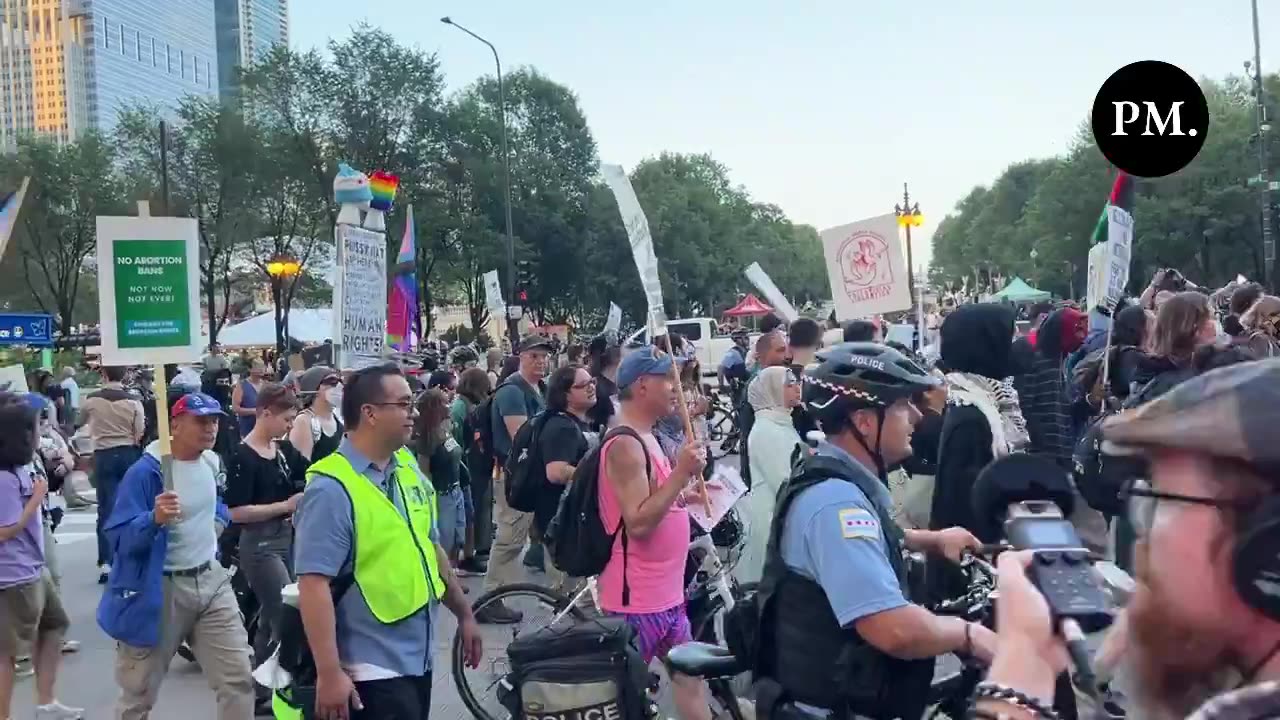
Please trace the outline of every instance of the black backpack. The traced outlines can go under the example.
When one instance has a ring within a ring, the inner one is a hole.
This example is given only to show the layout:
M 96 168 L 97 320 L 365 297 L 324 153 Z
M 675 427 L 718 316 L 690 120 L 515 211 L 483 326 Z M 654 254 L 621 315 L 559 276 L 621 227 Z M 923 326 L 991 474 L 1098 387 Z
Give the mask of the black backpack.
M 555 567 L 571 577 L 593 577 L 602 573 L 611 556 L 615 536 L 621 533 L 624 568 L 623 575 L 622 603 L 629 606 L 630 590 L 626 577 L 626 564 L 628 545 L 628 535 L 622 522 L 612 533 L 606 529 L 600 515 L 599 492 L 599 474 L 602 450 L 610 440 L 621 435 L 630 436 L 644 444 L 639 434 L 629 427 L 621 426 L 609 431 L 576 467 L 568 487 L 562 495 L 555 515 L 549 524 L 543 540 Z M 646 473 L 651 491 L 653 487 L 652 465 L 646 446 Z
M 493 393 L 487 398 L 472 408 L 467 417 L 467 424 L 472 432 L 470 438 L 472 457 L 484 461 L 491 467 L 496 458 L 492 426 L 492 407 Z M 480 471 L 481 467 L 474 470 Z
M 545 463 L 541 462 L 540 439 L 542 429 L 554 412 L 543 412 L 530 419 L 518 430 L 512 441 L 511 450 L 504 463 L 505 495 L 509 507 L 520 512 L 534 512 L 538 498 L 546 486 Z

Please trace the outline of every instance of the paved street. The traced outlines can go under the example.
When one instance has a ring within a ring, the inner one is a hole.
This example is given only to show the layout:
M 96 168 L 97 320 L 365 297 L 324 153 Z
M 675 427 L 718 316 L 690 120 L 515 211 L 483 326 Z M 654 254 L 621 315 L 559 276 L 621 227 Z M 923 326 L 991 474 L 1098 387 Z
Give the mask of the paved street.
M 114 679 L 114 642 L 96 626 L 95 613 L 101 590 L 97 578 L 94 533 L 95 510 L 67 512 L 57 534 L 62 577 L 62 597 L 72 623 L 68 638 L 84 643 L 78 654 L 65 656 L 58 684 L 59 699 L 70 705 L 87 708 L 86 718 L 93 720 L 112 718 L 117 691 Z M 180 658 L 175 658 L 161 691 L 159 701 L 152 715 L 155 719 L 216 720 L 212 693 L 198 667 Z M 435 681 L 432 714 L 433 720 L 464 720 L 471 717 L 459 700 L 450 674 L 448 654 L 454 631 L 452 615 L 442 611 L 437 635 L 436 666 Z M 34 715 L 33 677 L 18 681 L 12 715 L 13 720 L 26 720 Z M 481 578 L 464 579 L 474 598 L 480 590 Z

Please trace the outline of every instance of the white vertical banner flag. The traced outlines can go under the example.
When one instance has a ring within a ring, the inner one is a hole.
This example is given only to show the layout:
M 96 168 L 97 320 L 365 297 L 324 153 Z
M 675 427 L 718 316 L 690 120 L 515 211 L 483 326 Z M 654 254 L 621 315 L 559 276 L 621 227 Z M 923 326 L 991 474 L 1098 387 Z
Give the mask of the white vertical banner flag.
M 1088 255 L 1087 285 L 1086 300 L 1089 310 L 1104 306 L 1106 301 L 1108 243 L 1094 244 L 1090 249 Z
M 769 276 L 763 269 L 758 262 L 754 262 L 744 270 L 744 275 L 765 297 L 768 302 L 776 309 L 789 324 L 799 319 L 800 315 L 779 289 Z
M 666 319 L 657 261 L 647 220 L 628 177 L 620 165 L 602 164 L 601 169 L 605 180 L 615 196 L 631 246 L 634 260 L 637 267 L 648 304 L 648 324 L 654 336 L 666 334 Z
M 907 269 L 896 216 L 890 213 L 822 231 L 821 236 L 837 319 L 842 322 L 873 315 L 908 310 L 912 306 Z
M 493 314 L 506 317 L 505 305 L 502 294 L 498 272 L 496 269 L 486 272 L 483 276 L 483 282 L 485 293 L 486 308 Z
M 621 327 L 621 308 L 611 301 L 605 326 L 604 331 L 610 333 L 616 333 L 620 331 Z
M 1129 277 L 1134 223 L 1132 216 L 1122 208 L 1108 205 L 1107 276 L 1106 297 L 1109 307 L 1114 307 L 1124 296 Z

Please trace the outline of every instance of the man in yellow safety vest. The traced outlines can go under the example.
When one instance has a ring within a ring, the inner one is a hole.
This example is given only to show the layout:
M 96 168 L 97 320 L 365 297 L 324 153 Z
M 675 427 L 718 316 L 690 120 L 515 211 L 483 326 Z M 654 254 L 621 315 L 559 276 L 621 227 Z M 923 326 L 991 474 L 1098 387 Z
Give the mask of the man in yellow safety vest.
M 442 603 L 456 616 L 466 662 L 474 667 L 480 661 L 481 641 L 476 620 L 439 542 L 437 526 L 438 508 L 432 485 L 405 446 L 413 432 L 413 392 L 400 370 L 390 364 L 358 370 L 347 379 L 341 410 L 347 433 L 337 451 L 309 467 L 306 488 L 295 519 L 295 566 L 299 587 L 299 611 L 316 668 L 315 717 L 324 720 L 427 718 L 430 707 L 434 620 Z M 301 708 L 290 708 L 276 696 L 276 718 L 301 718 Z

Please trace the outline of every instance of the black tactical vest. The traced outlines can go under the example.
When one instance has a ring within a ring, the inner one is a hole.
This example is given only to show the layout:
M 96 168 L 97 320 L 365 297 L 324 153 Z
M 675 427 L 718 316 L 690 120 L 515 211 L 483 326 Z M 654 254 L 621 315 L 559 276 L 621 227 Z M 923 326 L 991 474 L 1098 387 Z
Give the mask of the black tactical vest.
M 831 710 L 837 718 L 858 715 L 876 719 L 921 717 L 934 671 L 934 659 L 903 661 L 883 653 L 864 641 L 853 628 L 841 628 L 820 585 L 788 569 L 781 557 L 780 544 L 790 506 L 798 495 L 816 484 L 833 478 L 856 484 L 876 510 L 886 545 L 891 549 L 887 556 L 906 598 L 910 599 L 904 553 L 905 534 L 878 500 L 874 478 L 850 470 L 843 461 L 815 454 L 796 462 L 792 476 L 780 490 L 769 538 L 763 575 L 758 592 L 760 639 L 757 674 L 771 678 L 781 686 L 781 701 L 799 702 Z

